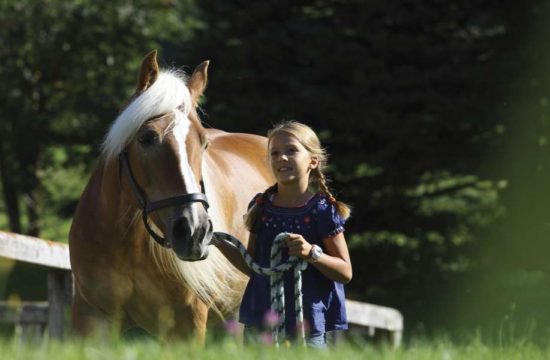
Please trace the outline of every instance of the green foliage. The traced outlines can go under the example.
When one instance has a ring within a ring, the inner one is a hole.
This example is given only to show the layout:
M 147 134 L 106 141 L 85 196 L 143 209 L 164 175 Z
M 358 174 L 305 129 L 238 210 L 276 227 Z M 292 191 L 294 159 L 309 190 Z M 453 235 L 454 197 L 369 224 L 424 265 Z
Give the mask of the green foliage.
M 49 211 L 43 213 L 41 220 L 43 230 L 41 234 L 42 238 L 63 242 L 67 242 L 67 238 L 73 213 L 79 197 L 83 190 L 84 180 L 90 178 L 90 173 L 85 163 L 70 165 L 74 160 L 73 156 L 84 155 L 92 152 L 90 146 L 84 145 L 72 147 L 73 152 L 72 156 L 68 154 L 64 147 L 56 146 L 51 146 L 42 154 L 41 161 L 37 175 L 42 187 L 40 199 L 40 204 Z
M 130 93 L 139 59 L 147 52 L 160 46 L 160 41 L 178 38 L 180 33 L 192 34 L 192 23 L 180 17 L 175 5 L 168 1 L 95 1 L 82 0 L 78 1 L 4 1 L 0 3 L 0 41 L 3 45 L 0 50 L 0 56 L 3 60 L 0 66 L 0 92 L 5 95 L 0 99 L 1 118 L 0 125 L 0 165 L 5 202 L 12 230 L 38 235 L 41 226 L 39 212 L 45 212 L 41 198 L 55 197 L 52 188 L 41 186 L 42 180 L 52 172 L 51 168 L 61 164 L 51 154 L 51 146 L 62 145 L 56 156 L 67 156 L 63 165 L 70 166 L 76 164 L 81 168 L 84 159 L 88 168 L 106 129 Z M 20 207 L 27 209 L 28 226 L 22 228 Z M 182 2 L 177 7 L 183 10 L 191 2 Z M 58 232 L 51 235 L 58 237 L 62 235 Z

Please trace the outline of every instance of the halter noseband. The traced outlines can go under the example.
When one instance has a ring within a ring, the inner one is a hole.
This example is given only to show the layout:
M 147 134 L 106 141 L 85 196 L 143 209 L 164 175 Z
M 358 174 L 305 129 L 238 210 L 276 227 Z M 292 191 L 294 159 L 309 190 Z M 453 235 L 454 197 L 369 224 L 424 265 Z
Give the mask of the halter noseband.
M 152 202 L 148 202 L 144 192 L 139 186 L 136 181 L 131 170 L 127 154 L 124 150 L 119 156 L 119 161 L 124 173 L 126 174 L 135 197 L 142 211 L 142 218 L 146 229 L 153 239 L 159 244 L 164 247 L 170 248 L 171 244 L 163 237 L 154 232 L 154 230 L 150 227 L 148 219 L 148 214 L 163 208 L 171 207 L 188 204 L 188 203 L 201 202 L 207 210 L 209 206 L 205 193 L 192 193 L 180 195 Z

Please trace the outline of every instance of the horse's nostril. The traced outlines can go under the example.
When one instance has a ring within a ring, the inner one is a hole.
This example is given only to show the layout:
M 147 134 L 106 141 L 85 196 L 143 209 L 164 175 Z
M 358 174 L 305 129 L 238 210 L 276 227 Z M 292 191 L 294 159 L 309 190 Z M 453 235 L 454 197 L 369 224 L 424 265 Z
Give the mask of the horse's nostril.
M 190 237 L 191 233 L 191 230 L 190 225 L 186 219 L 182 218 L 177 220 L 174 224 L 173 230 L 173 234 L 175 238 L 186 238 Z

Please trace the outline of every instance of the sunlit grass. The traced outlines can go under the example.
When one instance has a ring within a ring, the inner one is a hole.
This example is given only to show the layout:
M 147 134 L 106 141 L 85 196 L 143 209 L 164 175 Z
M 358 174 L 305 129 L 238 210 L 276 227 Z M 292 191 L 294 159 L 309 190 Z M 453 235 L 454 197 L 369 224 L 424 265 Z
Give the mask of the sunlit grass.
M 330 359 L 386 359 L 390 360 L 407 359 L 440 359 L 444 360 L 463 359 L 473 360 L 478 359 L 550 359 L 550 351 L 529 342 L 519 342 L 503 346 L 489 346 L 475 339 L 465 344 L 458 345 L 446 340 L 426 341 L 411 341 L 397 349 L 393 349 L 387 344 L 365 342 L 360 345 L 345 342 L 326 351 L 318 351 L 294 347 L 282 347 L 278 350 L 271 347 L 262 346 L 252 347 L 244 347 L 231 339 L 209 343 L 203 348 L 193 343 L 180 342 L 167 344 L 150 340 L 128 341 L 80 341 L 72 340 L 61 342 L 43 340 L 33 343 L 19 341 L 15 338 L 0 340 L 0 348 L 2 348 L 2 358 L 11 359 L 45 359 L 49 358 L 63 360 L 83 359 L 96 360 L 118 359 L 123 360 L 154 359 L 172 360 L 191 359 L 237 359 L 241 360 L 254 359 L 313 359 L 317 360 Z

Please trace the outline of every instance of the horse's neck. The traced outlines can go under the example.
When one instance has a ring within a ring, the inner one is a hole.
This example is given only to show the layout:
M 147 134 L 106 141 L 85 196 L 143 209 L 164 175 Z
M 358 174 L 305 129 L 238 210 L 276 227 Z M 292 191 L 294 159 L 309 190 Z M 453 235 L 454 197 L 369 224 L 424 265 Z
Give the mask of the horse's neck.
M 208 133 L 211 143 L 203 158 L 202 171 L 206 194 L 211 205 L 209 212 L 214 226 L 214 231 L 221 231 L 230 233 L 246 243 L 248 239 L 248 233 L 244 225 L 243 216 L 246 212 L 248 203 L 256 193 L 264 190 L 271 180 L 269 171 L 266 166 L 266 139 L 261 137 L 247 134 L 231 134 L 210 128 Z
M 203 159 L 202 170 L 204 189 L 206 195 L 209 201 L 209 208 L 208 212 L 213 225 L 214 231 L 233 232 L 233 221 L 231 217 L 231 210 L 225 204 L 231 201 L 230 197 L 232 194 L 226 186 L 226 182 L 220 181 L 220 174 L 224 174 L 223 170 L 221 170 L 218 163 L 211 155 L 211 153 L 206 153 Z
M 111 161 L 99 164 L 97 169 L 98 173 L 94 177 L 93 181 L 97 181 L 99 190 L 98 197 L 95 202 L 96 212 L 100 216 L 103 226 L 108 227 L 111 234 L 113 234 L 113 241 L 121 240 L 125 238 L 135 238 L 136 234 L 142 232 L 139 226 L 139 212 L 128 196 L 128 191 L 123 190 L 125 178 L 120 176 L 119 167 L 117 161 Z

